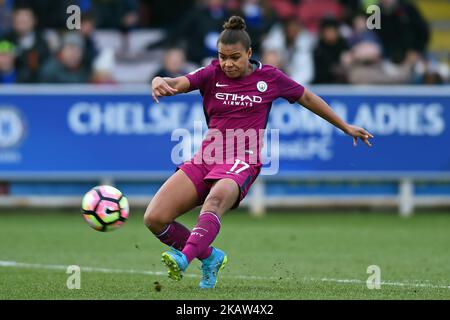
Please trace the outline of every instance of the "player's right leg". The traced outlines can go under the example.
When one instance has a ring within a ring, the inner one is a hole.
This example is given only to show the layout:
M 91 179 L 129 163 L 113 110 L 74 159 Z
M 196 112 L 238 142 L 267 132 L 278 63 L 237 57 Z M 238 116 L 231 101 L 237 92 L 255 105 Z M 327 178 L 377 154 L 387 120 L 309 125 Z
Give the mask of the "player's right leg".
M 156 235 L 160 235 L 165 233 L 172 222 L 178 217 L 196 207 L 198 203 L 198 197 L 196 188 L 185 172 L 178 170 L 167 180 L 165 182 L 154 196 L 147 208 L 144 217 L 144 223 L 150 231 Z
M 146 210 L 144 217 L 144 222 L 148 229 L 162 242 L 172 248 L 173 253 L 183 249 L 186 242 L 190 235 L 190 230 L 181 224 L 175 221 L 176 218 L 196 207 L 198 202 L 198 197 L 196 188 L 185 172 L 178 170 L 164 183 L 152 199 Z M 164 253 L 163 256 L 163 261 L 168 268 L 168 273 L 170 278 L 176 280 L 181 280 L 181 273 L 188 266 L 183 264 L 183 261 L 179 261 L 180 265 L 178 267 L 173 260 L 177 258 L 176 253 L 173 258 Z
M 169 277 L 175 280 L 181 280 L 181 273 L 187 266 L 177 253 L 184 248 L 185 244 L 191 233 L 189 229 L 175 221 L 176 218 L 196 207 L 199 202 L 199 192 L 203 192 L 199 186 L 196 187 L 186 173 L 182 170 L 178 170 L 165 182 L 154 196 L 147 209 L 144 216 L 144 223 L 155 236 L 162 242 L 172 248 L 171 251 L 163 253 L 163 261 L 168 268 Z M 210 255 L 212 248 L 208 248 L 199 255 L 199 259 L 204 259 Z M 176 263 L 178 259 L 179 267 Z

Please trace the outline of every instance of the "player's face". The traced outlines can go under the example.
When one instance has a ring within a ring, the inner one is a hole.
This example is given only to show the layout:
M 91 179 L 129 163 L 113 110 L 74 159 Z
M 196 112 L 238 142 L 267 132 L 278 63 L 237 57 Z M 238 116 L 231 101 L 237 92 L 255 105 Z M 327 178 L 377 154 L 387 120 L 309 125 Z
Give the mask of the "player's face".
M 243 45 L 239 42 L 235 44 L 226 44 L 218 43 L 218 54 L 221 68 L 226 75 L 230 78 L 238 78 L 243 76 L 249 73 L 249 60 L 251 56 L 252 52 L 251 47 L 247 52 Z

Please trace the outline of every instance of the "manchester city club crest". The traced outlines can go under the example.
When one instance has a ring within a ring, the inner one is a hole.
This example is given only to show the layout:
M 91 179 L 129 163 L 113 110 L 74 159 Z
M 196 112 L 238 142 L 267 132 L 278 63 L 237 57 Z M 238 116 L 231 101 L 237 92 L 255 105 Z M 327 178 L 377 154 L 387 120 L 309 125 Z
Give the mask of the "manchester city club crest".
M 264 92 L 266 91 L 268 87 L 266 82 L 264 81 L 259 81 L 257 84 L 257 88 L 259 92 Z

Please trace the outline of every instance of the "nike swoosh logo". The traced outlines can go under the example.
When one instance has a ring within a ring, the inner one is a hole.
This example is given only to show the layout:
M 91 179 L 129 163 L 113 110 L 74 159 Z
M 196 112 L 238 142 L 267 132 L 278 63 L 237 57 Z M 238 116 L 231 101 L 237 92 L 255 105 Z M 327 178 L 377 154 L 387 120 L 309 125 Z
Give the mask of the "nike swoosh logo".
M 216 87 L 225 87 L 229 85 L 226 84 L 220 84 L 218 81 L 216 84 Z
M 193 230 L 203 230 L 207 232 L 209 231 L 205 229 L 200 227 L 195 227 L 197 228 L 193 228 Z
M 120 212 L 120 210 L 112 210 L 108 208 L 105 209 L 107 210 L 105 210 L 107 214 L 115 213 L 116 212 Z

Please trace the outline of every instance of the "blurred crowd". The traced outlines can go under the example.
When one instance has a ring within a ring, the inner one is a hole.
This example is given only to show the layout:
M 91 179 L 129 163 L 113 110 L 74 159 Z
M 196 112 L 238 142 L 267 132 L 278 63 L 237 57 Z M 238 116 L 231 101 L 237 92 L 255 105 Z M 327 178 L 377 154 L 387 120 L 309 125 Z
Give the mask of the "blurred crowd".
M 172 77 L 182 75 L 208 63 L 217 56 L 216 43 L 224 22 L 235 13 L 245 18 L 255 58 L 281 69 L 301 84 L 441 84 L 449 82 L 449 66 L 429 52 L 430 26 L 412 2 L 405 0 L 80 0 L 0 0 L 0 83 L 80 83 L 109 84 L 122 82 L 120 63 L 130 66 L 137 61 L 155 65 L 152 71 L 139 78 L 148 81 L 155 75 Z M 140 52 L 127 55 L 130 36 L 137 32 L 150 32 L 156 30 L 162 35 L 155 40 L 140 44 Z M 374 4 L 381 8 L 381 29 L 367 29 L 367 7 Z M 69 30 L 67 26 L 68 13 L 66 8 L 75 4 L 82 10 L 79 29 Z M 115 33 L 119 43 L 98 42 L 98 35 L 106 31 Z

